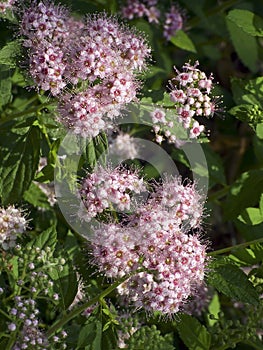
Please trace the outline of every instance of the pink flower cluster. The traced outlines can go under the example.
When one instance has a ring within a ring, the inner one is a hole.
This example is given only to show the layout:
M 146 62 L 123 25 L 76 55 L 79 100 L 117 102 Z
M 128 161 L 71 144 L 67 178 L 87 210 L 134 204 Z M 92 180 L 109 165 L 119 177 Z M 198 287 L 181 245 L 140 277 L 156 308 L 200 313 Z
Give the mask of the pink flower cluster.
M 14 247 L 16 244 L 16 240 L 19 235 L 25 232 L 27 227 L 27 223 L 26 219 L 23 215 L 21 210 L 16 208 L 12 206 L 8 206 L 7 208 L 0 208 L 0 243 L 3 249 L 7 250 Z
M 128 0 L 126 4 L 126 6 L 122 7 L 122 13 L 123 17 L 128 19 L 131 20 L 135 18 L 137 18 L 146 17 L 149 22 L 152 23 L 152 22 L 159 23 L 160 12 L 158 8 L 156 6 L 158 2 L 158 0 L 147 0 L 141 1 L 137 0 L 133 1 L 132 0 Z
M 84 221 L 89 221 L 98 214 L 103 212 L 105 209 L 114 207 L 115 211 L 128 211 L 131 209 L 132 199 L 132 195 L 141 193 L 141 192 L 145 191 L 145 187 L 143 179 L 139 178 L 137 174 L 124 169 L 117 168 L 113 170 L 99 166 L 97 170 L 89 175 L 83 180 L 79 194 L 84 205 L 79 211 L 79 215 Z
M 213 87 L 213 76 L 207 77 L 206 74 L 197 68 L 199 64 L 197 60 L 193 66 L 188 63 L 184 64 L 182 73 L 175 67 L 176 77 L 171 80 L 170 85 L 170 99 L 175 105 L 177 120 L 189 134 L 189 138 L 196 138 L 205 130 L 205 126 L 199 123 L 196 118 L 203 116 L 208 118 L 213 115 L 217 108 L 216 103 L 210 95 Z M 154 130 L 156 135 L 156 139 L 160 144 L 163 140 L 163 136 L 158 133 L 163 132 L 165 137 L 172 143 L 175 143 L 178 138 L 178 130 L 173 130 L 175 123 L 164 109 L 158 108 L 151 113 L 152 120 L 154 124 Z
M 142 269 L 118 287 L 118 292 L 128 300 L 130 300 L 136 308 L 145 308 L 148 312 L 158 311 L 164 314 L 170 315 L 179 311 L 187 301 L 190 296 L 195 293 L 195 289 L 204 282 L 207 259 L 206 254 L 206 245 L 201 242 L 199 234 L 189 232 L 193 229 L 199 231 L 202 213 L 201 197 L 192 185 L 183 186 L 179 179 L 171 178 L 166 180 L 162 186 L 157 187 L 143 206 L 125 219 L 125 222 L 106 224 L 97 229 L 91 244 L 93 261 L 107 277 L 117 278 Z
M 137 144 L 136 145 L 136 140 L 127 133 L 120 132 L 116 137 L 116 138 L 111 137 L 109 140 L 109 147 L 110 155 L 112 155 L 116 157 L 121 161 L 125 160 L 126 159 L 132 159 L 139 158 L 139 148 Z
M 3 13 L 1 14 L 5 14 L 7 10 L 13 9 L 12 8 L 13 6 L 16 1 L 17 0 L 3 0 L 5 1 L 0 1 L 0 14 Z
M 176 35 L 177 31 L 183 28 L 184 15 L 177 6 L 171 4 L 170 10 L 164 14 L 164 18 L 162 18 L 162 14 L 158 6 L 158 0 L 127 0 L 125 5 L 122 9 L 122 16 L 127 19 L 131 20 L 135 18 L 140 18 L 145 17 L 149 23 L 154 23 L 159 24 L 161 21 L 163 28 L 163 35 L 168 42 L 172 36 Z
M 171 6 L 170 11 L 165 14 L 165 17 L 164 30 L 163 34 L 167 41 L 170 40 L 171 37 L 175 35 L 177 31 L 182 29 L 183 27 L 183 22 L 184 20 L 183 15 L 175 5 Z
M 21 22 L 20 34 L 25 37 L 24 44 L 29 50 L 29 68 L 30 74 L 38 88 L 49 92 L 54 96 L 58 96 L 59 102 L 59 120 L 75 133 L 87 137 L 96 136 L 101 130 L 111 126 L 111 120 L 119 114 L 121 109 L 128 103 L 136 99 L 136 94 L 140 85 L 137 76 L 146 68 L 146 62 L 150 54 L 150 50 L 142 37 L 124 26 L 119 24 L 115 18 L 100 14 L 87 17 L 86 21 L 76 20 L 70 16 L 67 10 L 60 6 L 56 6 L 49 2 L 41 2 L 33 1 L 32 6 L 24 12 Z M 73 87 L 73 93 L 65 93 L 69 87 Z

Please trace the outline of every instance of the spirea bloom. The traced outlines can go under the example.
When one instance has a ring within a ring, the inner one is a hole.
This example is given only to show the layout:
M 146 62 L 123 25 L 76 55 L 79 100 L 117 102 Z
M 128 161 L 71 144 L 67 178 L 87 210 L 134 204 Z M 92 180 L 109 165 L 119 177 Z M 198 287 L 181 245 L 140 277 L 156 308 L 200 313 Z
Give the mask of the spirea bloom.
M 183 16 L 179 10 L 176 6 L 171 6 L 170 11 L 165 14 L 165 16 L 164 29 L 163 34 L 166 39 L 166 40 L 170 40 L 171 37 L 175 35 L 178 30 L 182 29 L 183 25 Z
M 170 315 L 179 311 L 188 299 L 203 282 L 207 263 L 206 244 L 202 242 L 198 233 L 189 233 L 193 229 L 198 232 L 202 213 L 202 205 L 194 187 L 190 185 L 184 186 L 180 183 L 180 179 L 169 179 L 164 185 L 155 189 L 155 193 L 151 195 L 147 202 L 134 213 L 125 218 L 125 223 L 104 224 L 96 230 L 91 245 L 93 263 L 97 265 L 100 271 L 105 273 L 106 277 L 118 278 L 141 269 L 143 270 L 135 274 L 118 287 L 118 292 L 128 300 L 130 300 L 136 308 L 145 308 L 148 312 L 159 311 L 163 314 Z M 199 205 L 198 215 L 194 216 L 194 212 Z
M 197 191 L 194 185 L 188 182 L 183 185 L 181 178 L 171 177 L 164 180 L 163 184 L 161 186 L 157 186 L 156 190 L 149 201 L 153 206 L 159 205 L 169 211 L 170 215 L 177 220 L 179 225 L 183 225 L 189 229 L 199 227 L 202 220 L 203 212 L 203 198 L 201 194 Z
M 125 105 L 135 100 L 138 89 L 140 85 L 137 78 L 138 74 L 145 69 L 148 56 L 149 58 L 150 51 L 143 38 L 118 23 L 116 19 L 102 15 L 88 17 L 85 27 L 80 34 L 77 43 L 73 43 L 71 48 L 68 53 L 68 63 L 66 68 L 65 75 L 70 82 L 74 85 L 83 81 L 87 82 L 85 90 L 79 93 L 62 95 L 59 101 L 59 120 L 72 130 L 75 134 L 79 134 L 84 137 L 94 137 L 102 130 L 108 129 L 112 124 L 112 120 L 119 115 Z
M 125 5 L 125 6 L 122 7 L 122 16 L 130 20 L 137 18 L 146 17 L 150 24 L 152 22 L 158 23 L 159 22 L 160 12 L 158 8 L 156 6 L 158 2 L 157 0 L 146 0 L 142 1 L 136 0 L 128 0 Z
M 176 76 L 170 81 L 170 99 L 174 104 L 175 108 L 175 112 L 172 116 L 171 110 L 168 111 L 164 109 L 156 108 L 151 114 L 154 125 L 153 129 L 156 135 L 156 139 L 164 134 L 165 138 L 171 143 L 180 144 L 180 141 L 196 138 L 205 130 L 205 126 L 199 123 L 198 118 L 202 116 L 208 118 L 212 116 L 218 108 L 215 101 L 218 97 L 214 98 L 210 95 L 213 88 L 213 78 L 212 73 L 208 78 L 206 74 L 197 68 L 199 64 L 197 60 L 193 66 L 188 63 L 184 64 L 181 72 L 175 67 Z M 178 123 L 187 134 L 180 140 L 180 134 L 183 134 L 178 127 Z M 162 136 L 161 142 L 164 138 Z
M 210 96 L 213 85 L 213 76 L 207 77 L 205 73 L 198 69 L 199 62 L 197 60 L 193 66 L 187 63 L 183 66 L 183 71 L 181 72 L 175 67 L 176 77 L 171 80 L 171 90 L 170 95 L 171 101 L 175 103 L 175 105 L 179 121 L 185 128 L 190 130 L 190 137 L 195 138 L 204 130 L 204 126 L 199 124 L 197 120 L 193 119 L 193 117 L 203 116 L 208 117 L 213 116 L 216 107 L 214 101 Z
M 82 182 L 79 192 L 84 207 L 82 206 L 79 212 L 79 216 L 85 221 L 89 221 L 98 214 L 103 212 L 105 209 L 113 207 L 116 211 L 129 211 L 131 208 L 133 194 L 139 194 L 145 190 L 145 186 L 142 178 L 141 178 L 135 173 L 125 169 L 117 168 L 113 170 L 99 166 L 97 170 L 86 177 Z
M 21 210 L 16 208 L 12 206 L 6 208 L 0 208 L 0 243 L 2 248 L 6 250 L 12 248 L 16 245 L 16 241 L 17 237 L 25 231 L 27 227 L 27 223 L 26 219 Z
M 111 154 L 115 155 L 121 160 L 130 159 L 134 159 L 139 157 L 139 151 L 135 141 L 133 137 L 132 137 L 127 133 L 119 133 L 115 139 L 112 139 L 111 143 L 109 145 L 109 149 Z
M 142 36 L 117 21 L 114 17 L 107 17 L 105 13 L 87 16 L 86 21 L 73 19 L 64 7 L 55 5 L 50 2 L 41 2 L 33 1 L 32 6 L 23 13 L 19 32 L 24 38 L 24 45 L 29 51 L 29 72 L 37 88 L 59 97 L 58 117 L 59 121 L 76 134 L 86 137 L 94 137 L 101 131 L 110 127 L 114 118 L 119 115 L 124 106 L 136 99 L 136 94 L 140 86 L 138 77 L 145 70 L 150 53 L 150 49 Z M 77 86 L 78 92 L 73 88 Z
M 5 14 L 8 9 L 10 9 L 8 10 L 12 9 L 13 6 L 16 1 L 17 0 L 1 0 L 0 3 L 0 13 L 1 13 Z

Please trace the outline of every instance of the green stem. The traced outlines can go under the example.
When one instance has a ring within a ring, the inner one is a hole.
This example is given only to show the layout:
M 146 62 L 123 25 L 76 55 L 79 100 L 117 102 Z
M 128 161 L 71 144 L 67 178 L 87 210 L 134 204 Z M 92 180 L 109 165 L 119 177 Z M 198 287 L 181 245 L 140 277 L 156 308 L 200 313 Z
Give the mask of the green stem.
M 215 256 L 226 253 L 242 248 L 245 248 L 253 244 L 259 243 L 263 243 L 263 238 L 259 238 L 251 241 L 246 242 L 236 245 L 228 247 L 221 249 L 208 253 L 209 256 Z
M 49 337 L 51 336 L 67 323 L 72 319 L 77 316 L 89 307 L 98 302 L 108 295 L 113 291 L 121 284 L 130 278 L 131 276 L 143 271 L 145 270 L 138 270 L 136 271 L 123 277 L 114 283 L 106 289 L 99 295 L 93 298 L 82 305 L 78 308 L 73 310 L 64 317 L 53 324 L 49 330 L 48 329 L 47 336 Z
M 0 308 L 0 313 L 6 317 L 8 319 L 12 321 L 12 318 L 6 313 L 1 309 Z
M 30 109 L 26 109 L 25 111 L 17 113 L 15 113 L 4 118 L 1 118 L 0 122 L 0 126 L 1 125 L 16 118 L 19 118 L 30 114 L 37 113 L 42 109 L 45 107 L 50 105 L 50 103 L 44 103 L 40 105 L 39 105 L 36 107 Z

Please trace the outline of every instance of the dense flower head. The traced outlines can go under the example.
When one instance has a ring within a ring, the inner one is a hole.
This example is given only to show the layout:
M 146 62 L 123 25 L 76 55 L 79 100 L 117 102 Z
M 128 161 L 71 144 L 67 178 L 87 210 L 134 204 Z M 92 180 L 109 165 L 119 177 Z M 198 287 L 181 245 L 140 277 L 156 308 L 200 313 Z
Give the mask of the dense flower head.
M 21 18 L 20 33 L 24 39 L 23 44 L 29 51 L 29 72 L 37 88 L 59 97 L 59 121 L 75 133 L 84 137 L 95 137 L 100 131 L 111 127 L 113 118 L 119 115 L 121 110 L 129 103 L 136 100 L 136 94 L 140 86 L 138 76 L 145 70 L 150 53 L 150 49 L 142 36 L 118 22 L 116 18 L 108 16 L 104 13 L 88 16 L 86 21 L 74 19 L 65 8 L 46 1 L 33 1 L 31 7 L 25 10 Z
M 134 172 L 129 171 L 129 170 L 117 168 L 113 170 L 99 166 L 97 170 L 89 175 L 83 180 L 79 194 L 82 200 L 83 206 L 79 213 L 82 219 L 89 221 L 99 213 L 101 213 L 106 209 L 114 206 L 115 210 L 120 211 L 130 210 L 132 203 L 132 194 L 139 194 L 145 190 L 145 186 L 142 178 L 141 178 Z
M 64 62 L 64 56 L 63 52 L 59 46 L 54 46 L 47 43 L 43 42 L 43 43 L 38 45 L 32 52 L 29 61 L 29 72 L 31 76 L 40 89 L 46 91 L 50 91 L 54 95 L 58 95 L 63 89 L 66 85 L 65 81 L 63 80 L 63 76 L 66 66 Z
M 169 177 L 163 182 L 162 186 L 158 186 L 156 191 L 152 197 L 151 202 L 153 203 L 157 203 L 168 210 L 171 216 L 177 219 L 177 220 L 180 225 L 182 224 L 189 228 L 199 227 L 202 219 L 203 213 L 202 197 L 196 189 L 195 186 L 188 182 L 187 184 L 183 185 L 181 178 Z
M 24 11 L 21 21 L 20 30 L 21 34 L 27 38 L 24 44 L 25 46 L 32 47 L 40 43 L 44 40 L 49 42 L 55 45 L 59 45 L 63 43 L 65 39 L 69 34 L 67 27 L 68 11 L 64 7 L 55 5 L 51 2 L 47 1 L 33 1 L 30 7 Z
M 192 229 L 199 230 L 202 211 L 202 205 L 195 216 L 195 211 L 198 207 L 200 199 L 193 186 L 183 186 L 180 179 L 169 179 L 161 186 L 156 188 L 155 193 L 150 196 L 147 202 L 130 215 L 126 217 L 124 222 L 107 224 L 102 225 L 95 230 L 91 245 L 93 261 L 106 276 L 112 278 L 118 278 L 140 269 L 144 270 L 133 275 L 118 288 L 118 292 L 133 303 L 136 308 L 145 308 L 148 312 L 159 311 L 163 314 L 170 315 L 179 311 L 203 281 L 205 273 L 207 260 L 206 253 L 206 244 L 202 243 L 198 233 L 188 233 Z
M 16 240 L 18 236 L 26 231 L 27 225 L 27 221 L 21 210 L 16 208 L 12 206 L 8 206 L 7 208 L 0 208 L 0 243 L 2 248 L 6 250 L 12 248 L 16 245 Z
M 156 236 L 156 238 L 147 243 L 147 239 L 140 243 L 142 252 L 144 259 L 141 265 L 151 272 L 142 272 L 132 277 L 118 288 L 119 293 L 128 296 L 129 298 L 137 308 L 145 308 L 148 312 L 158 311 L 164 314 L 172 314 L 178 312 L 191 294 L 193 294 L 195 287 L 199 285 L 204 279 L 206 254 L 205 253 L 205 246 L 201 244 L 198 236 L 186 235 L 173 226 L 173 221 L 167 221 L 168 226 L 158 230 L 152 231 L 152 236 Z M 168 240 L 162 238 L 168 236 Z
M 120 72 L 115 74 L 114 76 L 108 76 L 99 84 L 91 86 L 85 91 L 74 94 L 66 94 L 61 96 L 59 100 L 58 113 L 59 111 L 59 120 L 76 134 L 85 137 L 94 137 L 98 135 L 101 130 L 105 130 L 112 127 L 113 119 L 119 115 L 122 108 L 128 103 L 135 99 L 136 95 L 137 83 L 129 72 L 125 74 Z

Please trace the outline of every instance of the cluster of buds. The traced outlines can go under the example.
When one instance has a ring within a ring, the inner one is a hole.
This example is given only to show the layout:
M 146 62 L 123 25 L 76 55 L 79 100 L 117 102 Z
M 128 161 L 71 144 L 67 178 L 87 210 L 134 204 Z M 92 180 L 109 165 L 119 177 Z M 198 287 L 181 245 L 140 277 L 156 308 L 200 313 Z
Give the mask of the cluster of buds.
M 35 349 L 46 349 L 49 344 L 48 340 L 45 334 L 39 330 L 39 321 L 38 317 L 39 311 L 36 305 L 35 300 L 31 299 L 24 299 L 20 296 L 16 296 L 14 300 L 16 305 L 10 310 L 10 313 L 15 320 L 7 326 L 10 332 L 14 332 L 18 329 L 22 329 L 18 337 L 19 339 L 15 344 L 13 348 L 15 350 L 30 349 L 33 345 Z
M 17 244 L 15 252 L 18 259 L 18 272 L 23 272 L 23 276 L 19 273 L 16 278 L 17 290 L 20 293 L 10 300 L 11 304 L 9 309 L 10 321 L 7 325 L 8 330 L 11 336 L 16 342 L 12 348 L 13 350 L 32 349 L 66 349 L 65 337 L 68 335 L 65 331 L 61 331 L 48 339 L 46 333 L 41 329 L 42 325 L 39 308 L 39 300 L 49 300 L 52 309 L 60 304 L 60 300 L 59 296 L 56 292 L 56 287 L 50 276 L 51 273 L 58 272 L 62 272 L 64 268 L 65 259 L 61 258 L 55 258 L 50 247 L 41 248 L 33 246 L 30 244 L 23 248 Z M 9 296 L 8 288 L 4 290 L 0 288 L 0 292 Z M 2 260 L 5 263 L 9 260 Z M 10 252 L 7 256 L 11 256 Z
M 170 143 L 176 143 L 180 138 L 180 133 L 178 125 L 181 125 L 188 134 L 184 137 L 196 138 L 205 130 L 205 126 L 199 123 L 198 117 L 204 117 L 208 118 L 213 116 L 213 115 L 217 109 L 216 101 L 211 97 L 211 93 L 213 86 L 213 76 L 207 77 L 206 74 L 197 68 L 199 64 L 197 60 L 193 66 L 188 63 L 184 64 L 182 73 L 175 67 L 176 76 L 170 81 L 170 99 L 174 104 L 176 112 L 176 118 L 169 112 L 162 108 L 157 108 L 151 113 L 152 121 L 154 125 L 153 129 L 156 135 L 156 139 L 158 143 L 161 143 L 164 139 L 161 133 L 163 133 Z
M 18 236 L 25 232 L 27 227 L 27 223 L 26 219 L 21 210 L 16 208 L 12 206 L 8 206 L 7 208 L 0 208 L 0 243 L 3 249 L 6 250 L 15 247 Z
M 171 178 L 166 180 L 162 186 L 156 187 L 154 192 L 149 197 L 146 203 L 132 214 L 126 216 L 124 222 L 105 224 L 95 231 L 91 246 L 93 258 L 93 263 L 97 265 L 100 271 L 110 278 L 118 278 L 136 271 L 138 272 L 118 287 L 118 292 L 132 302 L 136 308 L 145 308 L 148 312 L 158 311 L 163 314 L 170 315 L 180 311 L 187 300 L 203 282 L 207 263 L 206 250 L 206 244 L 202 243 L 198 233 L 191 233 L 193 229 L 198 232 L 203 212 L 200 196 L 192 185 L 183 186 L 179 179 Z
M 122 9 L 122 16 L 127 19 L 131 20 L 135 18 L 146 18 L 150 24 L 151 23 L 162 24 L 163 28 L 163 35 L 168 42 L 172 36 L 176 35 L 177 31 L 183 28 L 184 18 L 183 12 L 179 10 L 178 6 L 171 5 L 169 11 L 164 13 L 164 16 L 162 16 L 162 12 L 158 6 L 158 0 L 134 0 L 127 0 L 126 5 Z
M 80 218 L 86 221 L 89 221 L 98 214 L 103 212 L 105 209 L 114 207 L 115 211 L 129 211 L 131 208 L 133 194 L 139 194 L 145 190 L 144 180 L 139 178 L 137 174 L 127 170 L 118 168 L 112 170 L 108 168 L 104 168 L 100 165 L 97 170 L 89 175 L 83 180 L 79 193 L 84 206 L 81 206 L 79 213 Z
M 146 62 L 150 54 L 150 50 L 142 37 L 133 31 L 119 24 L 115 18 L 101 14 L 90 16 L 84 21 L 72 18 L 66 9 L 48 2 L 41 2 L 33 1 L 32 6 L 24 12 L 21 22 L 21 34 L 24 38 L 24 44 L 30 51 L 29 70 L 36 86 L 40 89 L 49 92 L 58 98 L 59 105 L 58 109 L 60 121 L 75 133 L 87 137 L 94 137 L 101 131 L 110 127 L 113 118 L 119 115 L 122 108 L 127 104 L 136 99 L 136 94 L 139 87 L 138 75 L 146 68 Z M 68 93 L 70 87 L 74 88 L 72 92 Z

